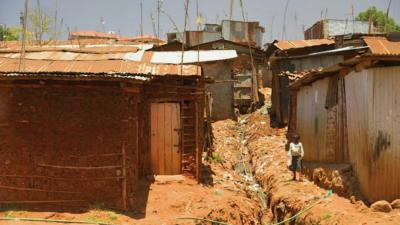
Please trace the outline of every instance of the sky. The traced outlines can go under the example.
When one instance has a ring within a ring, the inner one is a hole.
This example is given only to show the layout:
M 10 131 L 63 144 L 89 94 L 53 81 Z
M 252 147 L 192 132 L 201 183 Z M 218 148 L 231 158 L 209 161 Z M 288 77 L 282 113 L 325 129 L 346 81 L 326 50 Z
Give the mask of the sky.
M 352 19 L 352 10 L 355 17 L 361 11 L 371 6 L 375 6 L 379 9 L 386 11 L 390 0 L 244 0 L 244 14 L 247 21 L 258 21 L 265 29 L 263 42 L 269 42 L 275 39 L 284 39 L 291 40 L 303 38 L 303 28 L 307 29 L 309 27 L 321 18 L 336 19 Z M 67 38 L 68 31 L 83 30 L 113 31 L 124 36 L 136 36 L 140 34 L 140 0 L 40 0 L 40 6 L 52 15 L 57 11 L 58 19 L 63 18 L 63 38 Z M 196 30 L 197 2 L 199 11 L 205 23 L 220 23 L 221 20 L 229 18 L 230 0 L 189 0 L 189 19 L 187 29 Z M 160 29 L 161 37 L 165 38 L 167 32 L 173 32 L 177 29 L 183 31 L 185 17 L 184 0 L 161 0 L 162 4 L 160 16 Z M 24 6 L 24 0 L 0 0 L 0 23 L 9 26 L 19 25 L 20 21 L 19 16 Z M 154 35 L 153 23 L 151 17 L 153 15 L 155 26 L 157 31 L 157 0 L 143 0 L 143 26 L 144 34 Z M 391 0 L 390 15 L 400 24 L 400 0 Z M 234 0 L 234 9 L 233 20 L 243 20 L 242 12 L 239 0 Z M 38 0 L 29 0 L 29 7 L 32 8 L 36 6 Z M 284 13 L 287 4 L 286 18 Z M 103 28 L 101 17 L 105 23 Z M 285 27 L 286 32 L 282 31 Z

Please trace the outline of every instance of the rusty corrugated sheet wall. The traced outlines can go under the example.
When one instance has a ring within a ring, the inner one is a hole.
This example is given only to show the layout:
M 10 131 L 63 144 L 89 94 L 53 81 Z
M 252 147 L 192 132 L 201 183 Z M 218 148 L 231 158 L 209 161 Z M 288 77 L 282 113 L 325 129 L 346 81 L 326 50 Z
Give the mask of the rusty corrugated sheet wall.
M 343 95 L 344 94 L 341 79 L 330 87 L 330 81 L 338 78 L 334 76 L 335 77 L 322 79 L 315 82 L 311 85 L 302 87 L 297 93 L 297 106 L 295 110 L 291 109 L 297 114 L 292 116 L 297 120 L 292 123 L 293 127 L 300 136 L 305 149 L 305 160 L 309 161 L 332 162 L 347 162 L 347 149 L 346 134 L 343 130 L 345 126 L 344 121 L 343 112 L 345 109 L 343 104 L 344 100 Z M 334 98 L 334 104 L 330 107 L 326 105 L 328 98 Z M 329 91 L 331 87 L 332 91 Z
M 305 154 L 304 159 L 308 161 L 327 161 L 322 159 L 331 159 L 333 154 L 332 151 L 328 153 L 325 149 L 326 137 L 326 133 L 327 113 L 324 105 L 326 94 L 328 87 L 328 78 L 314 82 L 311 86 L 305 86 L 300 90 L 298 91 L 297 100 L 297 132 L 300 136 L 305 150 Z
M 399 161 L 400 155 L 400 103 L 400 67 L 381 67 L 352 73 L 345 78 L 346 84 L 346 89 L 348 138 L 350 158 L 359 180 L 361 190 L 370 202 L 382 199 L 390 201 L 400 197 L 400 165 Z

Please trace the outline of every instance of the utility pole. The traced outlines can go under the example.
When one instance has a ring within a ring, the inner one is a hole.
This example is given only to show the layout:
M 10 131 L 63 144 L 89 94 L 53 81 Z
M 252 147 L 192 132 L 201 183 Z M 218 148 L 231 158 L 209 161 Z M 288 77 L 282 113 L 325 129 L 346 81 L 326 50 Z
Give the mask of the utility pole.
M 152 22 L 153 34 L 156 38 L 158 34 L 157 33 L 155 25 L 155 21 L 153 15 L 153 13 L 150 13 L 150 17 Z
M 105 22 L 103 16 L 101 16 L 100 21 L 101 19 L 102 29 L 104 33 L 106 32 L 105 29 Z
M 390 0 L 388 6 L 386 13 L 387 21 L 389 20 L 389 12 L 392 0 Z M 388 32 L 387 27 L 388 29 L 388 27 L 385 23 L 385 32 Z
M 160 13 L 161 7 L 160 0 L 157 0 L 157 38 L 160 39 Z
M 143 36 L 143 0 L 140 0 L 140 14 L 141 18 L 140 22 L 141 20 L 140 25 L 140 35 Z
M 285 39 L 286 35 L 286 16 L 290 0 L 287 0 L 283 16 L 283 21 L 282 34 L 282 38 L 281 38 L 282 40 Z
M 230 0 L 230 15 L 229 19 L 232 20 L 233 18 L 234 3 L 234 0 Z
M 28 5 L 28 0 L 25 0 L 24 8 L 24 12 L 22 22 L 22 40 L 20 58 L 19 67 L 19 71 L 24 71 L 25 69 L 25 60 L 24 62 L 25 54 L 25 47 L 27 23 Z

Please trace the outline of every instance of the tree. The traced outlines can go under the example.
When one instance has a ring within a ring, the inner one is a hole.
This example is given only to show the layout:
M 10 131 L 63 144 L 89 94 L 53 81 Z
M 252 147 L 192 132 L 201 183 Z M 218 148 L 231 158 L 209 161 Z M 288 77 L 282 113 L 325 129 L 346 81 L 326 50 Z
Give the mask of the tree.
M 8 41 L 17 40 L 19 39 L 20 29 L 19 27 L 6 27 L 5 25 L 1 24 L 0 25 L 0 41 Z
M 396 21 L 392 18 L 387 15 L 386 12 L 379 10 L 374 6 L 370 7 L 365 11 L 361 12 L 360 12 L 356 18 L 356 20 L 363 21 L 369 21 L 370 16 L 375 27 L 378 27 L 383 28 L 387 32 L 391 32 L 400 31 L 400 25 L 396 23 Z
M 43 38 L 45 34 L 51 35 L 51 28 L 53 25 L 54 21 L 52 17 L 45 11 L 44 11 L 38 6 L 39 7 L 35 8 L 28 13 L 28 29 L 33 35 L 34 40 L 40 43 L 42 43 Z

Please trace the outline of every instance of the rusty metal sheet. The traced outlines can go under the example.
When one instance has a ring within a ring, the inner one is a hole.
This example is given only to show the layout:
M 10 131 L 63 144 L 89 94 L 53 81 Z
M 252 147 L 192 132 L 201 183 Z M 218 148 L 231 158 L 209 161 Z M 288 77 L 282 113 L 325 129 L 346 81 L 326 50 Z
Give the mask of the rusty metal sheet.
M 372 55 L 396 56 L 400 56 L 400 42 L 398 41 L 390 41 L 385 37 L 364 37 L 363 39 L 368 46 Z
M 285 50 L 292 49 L 301 48 L 318 46 L 327 45 L 333 45 L 335 44 L 334 40 L 326 39 L 314 39 L 310 40 L 293 40 L 289 41 L 281 40 L 275 42 L 274 45 L 281 50 Z
M 69 33 L 70 37 L 84 37 L 101 38 L 112 39 L 116 39 L 118 36 L 114 34 L 111 34 L 100 32 L 93 30 L 83 30 L 79 31 Z
M 120 60 L 107 60 L 85 61 L 73 61 L 51 60 L 35 60 L 25 59 L 24 62 L 25 67 L 23 71 L 32 73 L 45 72 L 53 73 L 58 72 L 62 72 L 66 73 L 70 72 L 79 73 L 116 73 L 141 74 L 158 76 L 169 75 L 177 75 L 190 76 L 194 75 L 201 76 L 201 67 L 194 65 L 186 65 L 182 66 L 183 72 L 181 73 L 181 65 L 166 65 Z M 0 72 L 8 72 L 10 73 L 19 71 L 19 59 L 0 58 Z

